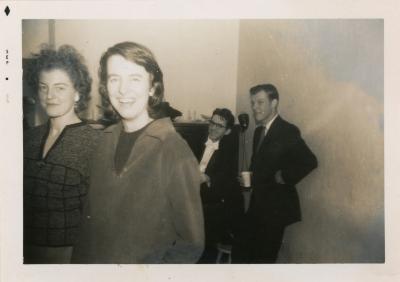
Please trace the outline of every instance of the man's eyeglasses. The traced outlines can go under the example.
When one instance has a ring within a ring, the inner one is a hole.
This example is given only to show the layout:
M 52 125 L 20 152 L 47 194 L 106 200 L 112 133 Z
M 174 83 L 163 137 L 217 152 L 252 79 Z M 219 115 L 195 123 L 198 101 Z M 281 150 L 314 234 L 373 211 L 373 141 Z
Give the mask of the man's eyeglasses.
M 222 129 L 227 127 L 223 125 L 215 122 L 211 120 L 209 120 L 209 126 L 214 126 L 219 129 Z

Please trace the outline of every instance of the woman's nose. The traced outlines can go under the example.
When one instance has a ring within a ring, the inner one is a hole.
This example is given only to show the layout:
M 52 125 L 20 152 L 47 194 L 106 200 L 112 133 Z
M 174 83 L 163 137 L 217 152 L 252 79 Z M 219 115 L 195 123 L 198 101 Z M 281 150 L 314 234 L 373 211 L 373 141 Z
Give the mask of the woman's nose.
M 49 89 L 48 90 L 46 94 L 47 99 L 50 99 L 54 97 L 55 95 L 55 90 L 51 88 Z
M 127 90 L 128 92 L 129 87 L 128 82 L 125 80 L 121 80 L 119 86 L 119 93 L 123 95 L 126 94 Z

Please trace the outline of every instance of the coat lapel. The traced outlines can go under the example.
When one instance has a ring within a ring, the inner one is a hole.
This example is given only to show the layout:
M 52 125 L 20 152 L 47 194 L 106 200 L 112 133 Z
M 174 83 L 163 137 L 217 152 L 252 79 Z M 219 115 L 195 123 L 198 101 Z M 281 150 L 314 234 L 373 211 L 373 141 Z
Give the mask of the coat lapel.
M 263 151 L 268 145 L 271 141 L 275 140 L 276 135 L 277 136 L 279 129 L 279 125 L 281 121 L 281 119 L 279 115 L 278 115 L 271 125 L 266 135 L 263 140 L 261 145 L 259 151 Z
M 206 174 L 208 174 L 213 171 L 214 171 L 215 164 L 217 159 L 220 152 L 220 149 L 219 149 L 215 151 L 214 151 L 213 155 L 211 157 L 211 159 L 210 159 L 206 169 Z

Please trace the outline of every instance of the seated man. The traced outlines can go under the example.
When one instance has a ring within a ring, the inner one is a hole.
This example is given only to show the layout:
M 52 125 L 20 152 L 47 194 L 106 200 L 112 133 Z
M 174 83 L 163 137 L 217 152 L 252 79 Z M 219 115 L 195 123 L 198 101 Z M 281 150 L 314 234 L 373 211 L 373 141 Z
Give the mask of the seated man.
M 217 255 L 216 245 L 219 243 L 225 243 L 231 239 L 234 233 L 234 225 L 235 219 L 239 214 L 243 212 L 243 202 L 241 193 L 236 180 L 238 169 L 238 136 L 232 133 L 234 122 L 234 117 L 229 109 L 215 109 L 209 122 L 208 136 L 200 162 L 200 167 L 202 183 L 201 188 L 201 195 L 204 213 L 206 246 L 199 263 L 215 263 Z

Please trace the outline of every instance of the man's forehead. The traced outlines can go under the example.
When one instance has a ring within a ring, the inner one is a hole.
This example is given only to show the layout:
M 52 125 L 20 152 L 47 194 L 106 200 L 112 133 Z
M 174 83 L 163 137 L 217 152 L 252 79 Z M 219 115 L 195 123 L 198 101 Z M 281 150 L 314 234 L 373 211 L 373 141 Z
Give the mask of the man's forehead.
M 212 116 L 212 120 L 215 122 L 218 122 L 222 124 L 227 122 L 226 121 L 223 117 L 222 117 L 219 115 L 215 114 Z
M 251 99 L 254 100 L 261 100 L 268 99 L 268 93 L 267 93 L 263 90 L 262 90 L 258 92 L 252 95 L 251 94 Z

